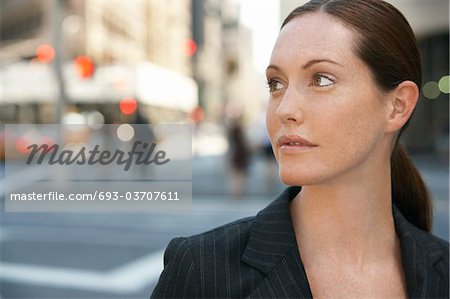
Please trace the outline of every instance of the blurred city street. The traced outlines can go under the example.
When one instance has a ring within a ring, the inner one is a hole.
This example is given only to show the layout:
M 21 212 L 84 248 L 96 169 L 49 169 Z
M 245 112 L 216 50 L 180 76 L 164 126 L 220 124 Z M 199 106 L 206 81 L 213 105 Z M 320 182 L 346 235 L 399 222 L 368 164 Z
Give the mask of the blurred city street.
M 162 253 L 169 240 L 176 236 L 186 236 L 208 230 L 214 227 L 239 218 L 253 215 L 273 198 L 253 188 L 254 194 L 238 199 L 234 199 L 227 195 L 224 162 L 220 157 L 195 158 L 194 165 L 194 197 L 192 210 L 181 214 L 121 214 L 117 213 L 105 214 L 84 214 L 76 213 L 70 214 L 1 213 L 1 249 L 2 259 L 0 277 L 2 298 L 26 297 L 31 298 L 148 298 L 162 268 Z M 209 186 L 211 190 L 205 190 L 204 186 Z M 257 184 L 256 179 L 251 184 Z
M 193 202 L 191 211 L 175 214 L 109 213 L 1 213 L 0 243 L 1 253 L 0 277 L 2 298 L 148 298 L 162 270 L 163 252 L 169 240 L 177 236 L 186 236 L 202 232 L 239 218 L 251 216 L 270 202 L 284 188 L 276 178 L 272 183 L 267 182 L 265 160 L 259 156 L 253 156 L 246 188 L 246 194 L 240 198 L 233 198 L 228 192 L 227 158 L 223 155 L 195 157 L 193 163 Z M 435 212 L 434 223 L 434 233 L 444 239 L 449 239 L 448 167 L 429 157 L 414 157 L 433 195 Z M 268 184 L 272 184 L 271 190 L 265 189 Z

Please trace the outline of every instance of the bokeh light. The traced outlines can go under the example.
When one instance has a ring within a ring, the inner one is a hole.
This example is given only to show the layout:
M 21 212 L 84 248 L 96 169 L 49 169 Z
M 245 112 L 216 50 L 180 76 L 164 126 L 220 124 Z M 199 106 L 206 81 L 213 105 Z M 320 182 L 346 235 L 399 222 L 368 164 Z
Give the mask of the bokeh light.
M 435 99 L 440 95 L 440 91 L 438 83 L 434 81 L 428 81 L 423 87 L 423 93 L 426 98 L 431 99 Z
M 84 116 L 82 114 L 75 112 L 70 112 L 63 115 L 62 122 L 64 125 L 84 125 L 86 124 L 86 120 Z
M 83 115 L 86 119 L 86 121 L 89 127 L 93 129 L 101 129 L 103 126 L 105 122 L 105 119 L 103 115 L 98 111 L 87 111 L 83 113 Z
M 62 25 L 62 27 L 65 33 L 71 34 L 75 34 L 80 31 L 82 24 L 82 20 L 80 16 L 76 15 L 69 15 L 64 18 Z
M 51 45 L 47 44 L 43 44 L 39 46 L 36 51 L 36 57 L 38 61 L 44 63 L 48 63 L 52 61 L 54 59 L 55 55 L 55 51 L 53 47 Z
M 28 148 L 28 147 L 31 143 L 29 139 L 27 137 L 23 136 L 16 140 L 15 147 L 18 153 L 19 152 L 21 154 L 27 154 L 31 149 Z
M 126 115 L 128 115 L 132 114 L 136 111 L 137 107 L 137 102 L 134 98 L 130 97 L 124 97 L 120 102 L 120 112 Z
M 204 118 L 204 111 L 202 107 L 198 106 L 197 107 L 192 110 L 194 111 L 191 111 L 190 116 L 191 121 L 195 123 L 201 122 Z
M 135 133 L 135 131 L 133 127 L 129 124 L 121 124 L 117 129 L 117 135 L 120 140 L 126 142 L 130 140 L 134 137 Z
M 68 133 L 69 134 L 74 134 L 82 133 L 86 128 L 86 120 L 85 116 L 77 112 L 67 112 L 62 118 L 62 122 L 64 129 L 64 134 Z
M 438 83 L 439 88 L 442 93 L 449 94 L 450 92 L 450 75 L 446 75 L 442 77 L 441 78 Z
M 195 41 L 191 39 L 188 39 L 186 42 L 186 55 L 190 57 L 194 55 L 196 53 L 197 49 L 197 45 Z
M 95 67 L 93 61 L 88 56 L 80 55 L 75 58 L 75 66 L 81 78 L 86 79 L 92 77 L 95 71 Z

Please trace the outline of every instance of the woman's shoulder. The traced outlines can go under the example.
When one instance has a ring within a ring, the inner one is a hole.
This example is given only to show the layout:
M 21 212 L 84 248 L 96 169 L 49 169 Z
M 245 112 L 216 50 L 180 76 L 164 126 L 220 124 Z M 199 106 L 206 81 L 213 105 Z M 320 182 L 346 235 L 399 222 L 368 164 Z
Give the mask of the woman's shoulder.
M 449 243 L 427 231 L 423 230 L 409 222 L 401 213 L 394 205 L 394 216 L 397 232 L 401 242 L 403 265 L 409 285 L 415 285 L 411 291 L 414 297 L 439 298 L 448 298 L 449 264 Z M 419 294 L 426 294 L 424 296 Z
M 448 265 L 449 257 L 449 242 L 437 236 L 430 232 L 425 231 L 417 227 L 412 225 L 411 231 L 415 240 L 416 240 L 418 244 L 428 255 L 432 256 L 436 256 L 437 254 L 441 254 L 441 258 L 444 258 Z
M 241 292 L 250 291 L 253 281 L 262 279 L 261 275 L 244 265 L 240 261 L 248 240 L 255 217 L 247 217 L 223 225 L 202 233 L 186 237 L 177 237 L 171 240 L 164 253 L 164 270 L 153 293 L 151 298 L 208 298 L 212 297 L 229 298 L 240 297 Z M 231 273 L 241 273 L 241 278 L 236 281 L 231 278 Z M 227 284 L 227 288 L 219 287 L 223 282 Z M 174 287 L 173 281 L 177 282 Z
M 222 225 L 214 228 L 210 230 L 184 238 L 191 247 L 195 247 L 215 244 L 216 245 L 220 245 L 226 243 L 230 244 L 247 239 L 250 233 L 255 217 L 253 216 L 239 219 Z
M 245 217 L 222 225 L 205 232 L 185 237 L 176 237 L 171 240 L 166 248 L 164 262 L 165 266 L 171 260 L 183 257 L 188 254 L 190 260 L 194 263 L 198 263 L 202 260 L 201 264 L 208 264 L 208 259 L 213 258 L 218 258 L 224 262 L 223 256 L 227 255 L 231 252 L 238 254 L 243 252 L 247 243 L 255 217 Z
M 422 229 L 416 226 L 406 219 L 397 207 L 393 206 L 393 213 L 396 225 L 396 229 L 403 243 L 407 243 L 411 240 L 425 252 L 433 256 L 438 253 L 442 253 L 448 262 L 449 254 L 449 242 L 443 239 L 436 236 L 430 232 L 422 230 Z
M 437 249 L 443 251 L 446 255 L 448 261 L 449 253 L 449 242 L 446 240 L 440 238 L 435 235 L 430 233 L 425 233 L 427 234 L 429 239 L 432 240 L 431 244 Z
M 293 232 L 289 212 L 289 201 L 300 191 L 299 187 L 290 187 L 285 190 L 276 198 L 254 216 L 239 219 L 234 221 L 217 227 L 202 233 L 183 238 L 187 244 L 197 252 L 199 248 L 211 246 L 210 249 L 220 250 L 220 248 L 227 250 L 236 249 L 236 252 L 243 252 L 248 244 L 249 238 L 256 238 L 261 237 L 260 232 L 270 233 L 275 235 L 279 232 L 283 235 Z
M 289 188 L 253 217 L 242 218 L 199 234 L 186 237 L 179 237 L 172 239 L 166 249 L 164 256 L 164 269 L 152 295 L 152 298 L 241 298 L 250 293 L 264 280 L 265 275 L 276 266 L 290 248 L 295 245 L 295 237 L 290 220 L 289 211 L 289 201 L 299 190 Z M 174 287 L 173 281 L 177 282 Z

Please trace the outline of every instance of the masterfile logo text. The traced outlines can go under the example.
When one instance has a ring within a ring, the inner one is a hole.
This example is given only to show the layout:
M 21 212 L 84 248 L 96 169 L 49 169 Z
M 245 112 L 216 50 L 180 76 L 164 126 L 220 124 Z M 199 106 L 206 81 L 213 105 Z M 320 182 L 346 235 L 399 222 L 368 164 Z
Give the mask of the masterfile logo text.
M 124 151 L 117 149 L 113 151 L 109 150 L 101 150 L 99 145 L 95 145 L 90 151 L 85 145 L 78 150 L 62 149 L 61 145 L 55 144 L 51 145 L 45 144 L 40 145 L 36 144 L 32 144 L 27 147 L 30 152 L 26 164 L 29 165 L 33 163 L 40 165 L 43 163 L 64 165 L 93 165 L 97 164 L 102 165 L 108 165 L 114 163 L 118 165 L 124 165 L 124 171 L 128 171 L 133 163 L 136 165 L 163 165 L 169 162 L 171 158 L 167 158 L 165 150 L 156 150 L 156 143 L 149 144 L 141 141 L 134 141 L 130 151 Z

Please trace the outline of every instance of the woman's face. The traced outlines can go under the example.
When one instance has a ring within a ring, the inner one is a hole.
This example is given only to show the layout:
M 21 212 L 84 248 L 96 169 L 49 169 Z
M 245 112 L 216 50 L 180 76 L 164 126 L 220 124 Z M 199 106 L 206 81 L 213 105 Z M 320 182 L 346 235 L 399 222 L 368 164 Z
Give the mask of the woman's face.
M 267 111 L 267 127 L 280 169 L 280 176 L 283 182 L 289 185 L 304 185 L 330 183 L 348 179 L 349 182 L 368 176 L 376 165 L 389 160 L 390 139 L 385 135 L 385 123 L 388 115 L 383 93 L 376 85 L 369 69 L 355 53 L 357 35 L 327 13 L 309 13 L 293 19 L 282 29 L 276 42 L 267 71 L 267 76 L 270 92 L 270 99 Z

